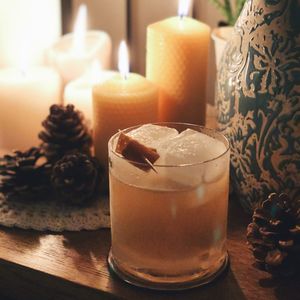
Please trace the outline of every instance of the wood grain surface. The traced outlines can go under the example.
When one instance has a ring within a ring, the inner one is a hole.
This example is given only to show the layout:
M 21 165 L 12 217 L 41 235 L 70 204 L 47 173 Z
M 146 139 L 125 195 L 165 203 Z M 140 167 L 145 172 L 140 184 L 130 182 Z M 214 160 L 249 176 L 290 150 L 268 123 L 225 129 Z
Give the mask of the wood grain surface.
M 204 287 L 198 288 L 183 292 L 157 292 L 131 286 L 123 282 L 110 273 L 107 266 L 107 257 L 110 245 L 110 230 L 86 231 L 77 233 L 67 232 L 63 234 L 43 233 L 28 230 L 0 228 L 0 300 L 27 299 L 33 300 L 68 299 L 127 299 L 134 300 L 147 299 L 170 300 L 185 299 L 250 300 L 271 300 L 275 299 L 284 300 L 300 300 L 300 278 L 285 280 L 273 280 L 270 275 L 256 269 L 252 266 L 253 258 L 246 244 L 245 231 L 250 219 L 241 209 L 236 200 L 231 199 L 229 209 L 228 248 L 230 256 L 230 268 L 215 282 Z
M 56 234 L 44 233 L 14 229 L 1 228 L 0 235 L 0 291 L 1 299 L 8 297 L 12 299 L 144 299 L 233 299 L 265 299 L 269 300 L 276 299 L 300 299 L 299 293 L 300 279 L 273 281 L 268 274 L 255 269 L 252 265 L 253 259 L 245 241 L 245 229 L 249 219 L 236 204 L 231 203 L 230 208 L 228 238 L 228 247 L 230 255 L 230 268 L 217 281 L 207 286 L 183 292 L 156 292 L 130 286 L 109 273 L 106 260 L 110 245 L 110 231 L 106 229 L 90 232 Z

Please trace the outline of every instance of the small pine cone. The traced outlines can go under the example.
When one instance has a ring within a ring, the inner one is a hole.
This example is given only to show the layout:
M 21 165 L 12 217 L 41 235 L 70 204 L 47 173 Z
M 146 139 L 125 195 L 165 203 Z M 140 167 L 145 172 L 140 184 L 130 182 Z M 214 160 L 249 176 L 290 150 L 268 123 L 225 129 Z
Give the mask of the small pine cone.
M 49 191 L 51 185 L 50 182 L 50 174 L 51 166 L 48 164 L 46 159 L 41 152 L 39 148 L 33 147 L 24 152 L 18 151 L 14 151 L 12 155 L 6 155 L 0 159 L 0 191 L 6 196 L 7 200 L 34 200 L 39 197 L 43 197 L 44 194 Z
M 276 276 L 290 276 L 300 271 L 300 199 L 296 201 L 291 200 L 286 194 L 278 195 L 273 193 L 269 195 L 268 199 L 259 204 L 255 210 L 252 219 L 252 223 L 249 224 L 247 230 L 247 239 L 256 261 L 258 267 Z
M 52 184 L 59 197 L 67 203 L 75 205 L 84 205 L 96 195 L 100 182 L 100 169 L 97 159 L 81 153 L 74 153 L 66 155 L 54 165 L 51 178 Z
M 81 152 L 89 155 L 92 142 L 91 136 L 83 120 L 83 116 L 81 112 L 75 110 L 73 105 L 62 106 L 58 105 L 52 105 L 50 108 L 50 113 L 46 119 L 42 123 L 44 130 L 39 133 L 39 138 L 43 141 L 42 146 L 45 155 L 50 162 L 54 163 L 60 159 L 65 155 L 74 152 Z

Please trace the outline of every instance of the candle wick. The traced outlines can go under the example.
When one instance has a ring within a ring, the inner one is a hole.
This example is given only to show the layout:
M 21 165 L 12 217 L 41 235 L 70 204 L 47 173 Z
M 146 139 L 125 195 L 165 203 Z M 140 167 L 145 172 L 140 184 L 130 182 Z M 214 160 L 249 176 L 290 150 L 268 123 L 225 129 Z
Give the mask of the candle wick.
M 183 21 L 184 14 L 180 14 L 179 16 L 181 21 L 182 19 Z

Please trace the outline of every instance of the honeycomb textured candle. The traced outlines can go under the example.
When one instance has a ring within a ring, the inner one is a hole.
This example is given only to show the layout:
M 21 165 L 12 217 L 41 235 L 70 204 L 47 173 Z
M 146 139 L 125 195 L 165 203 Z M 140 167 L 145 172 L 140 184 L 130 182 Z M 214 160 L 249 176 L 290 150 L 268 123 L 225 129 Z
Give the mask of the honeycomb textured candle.
M 94 143 L 96 156 L 103 165 L 107 166 L 107 157 L 108 153 L 107 146 L 109 138 L 120 129 L 124 129 L 139 124 L 157 122 L 158 100 L 158 89 L 154 84 L 137 74 L 130 73 L 125 80 L 120 74 L 103 83 L 96 85 L 93 89 L 94 132 Z
M 210 29 L 207 25 L 193 19 L 186 17 L 174 17 L 149 25 L 147 31 L 147 51 L 146 68 L 147 78 L 157 84 L 160 90 L 159 95 L 159 121 L 178 121 L 204 125 L 205 121 L 206 85 L 208 55 L 210 36 Z

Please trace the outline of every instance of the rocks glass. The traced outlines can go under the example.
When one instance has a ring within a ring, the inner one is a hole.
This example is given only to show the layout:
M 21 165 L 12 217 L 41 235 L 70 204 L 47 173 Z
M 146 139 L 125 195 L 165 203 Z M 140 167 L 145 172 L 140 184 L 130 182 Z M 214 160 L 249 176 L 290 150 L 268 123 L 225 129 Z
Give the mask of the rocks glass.
M 184 289 L 208 283 L 218 276 L 226 267 L 228 259 L 226 247 L 227 214 L 229 182 L 229 145 L 227 139 L 216 131 L 195 125 L 178 123 L 162 123 L 158 125 L 149 124 L 121 131 L 147 146 L 156 149 L 160 156 L 153 166 L 154 170 L 145 164 L 131 162 L 115 151 L 120 133 L 115 134 L 109 142 L 110 207 L 111 219 L 112 245 L 108 260 L 112 270 L 124 280 L 135 285 L 156 289 L 171 290 Z

